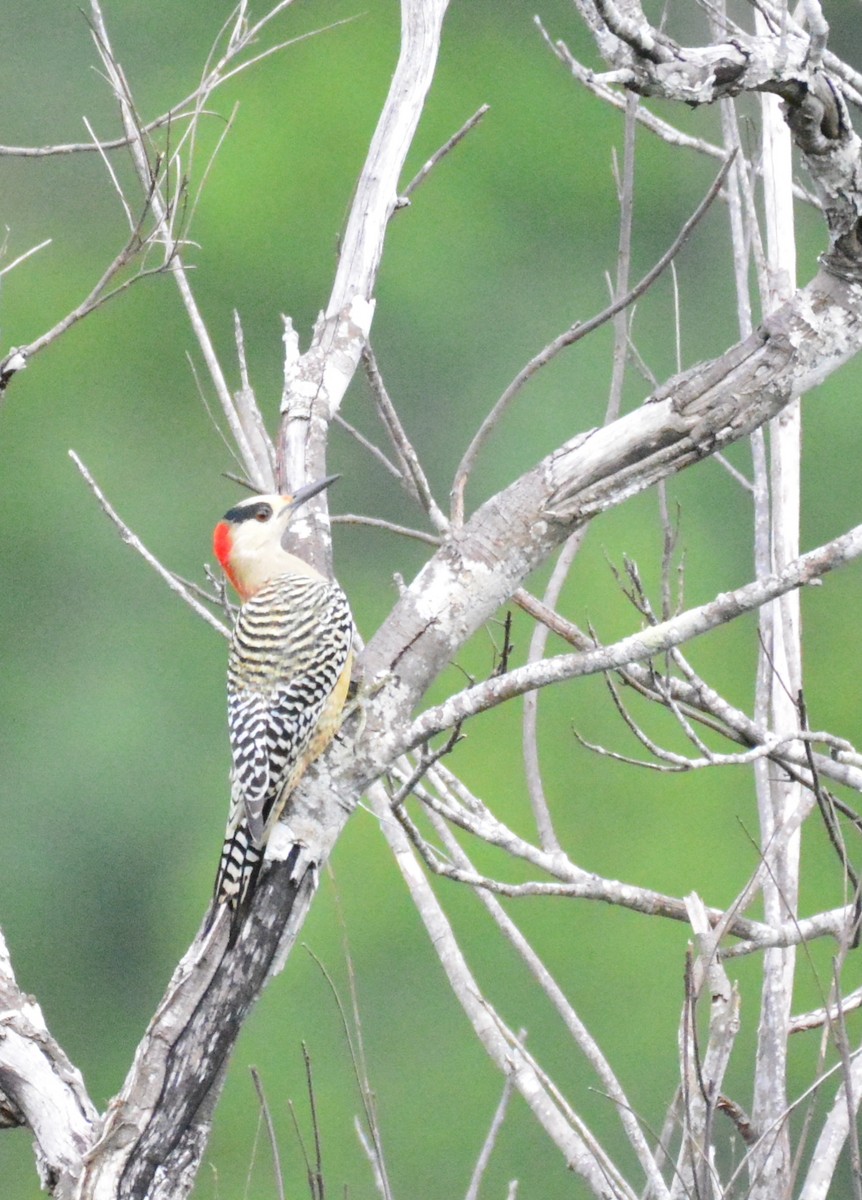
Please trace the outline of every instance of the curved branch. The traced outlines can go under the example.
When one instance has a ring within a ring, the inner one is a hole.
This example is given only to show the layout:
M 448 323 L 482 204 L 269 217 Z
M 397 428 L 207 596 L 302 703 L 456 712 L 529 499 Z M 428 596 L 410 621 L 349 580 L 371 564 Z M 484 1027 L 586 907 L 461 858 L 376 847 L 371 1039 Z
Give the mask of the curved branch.
M 84 1156 L 92 1142 L 99 1115 L 86 1091 L 81 1075 L 50 1035 L 40 1008 L 33 998 L 19 991 L 4 938 L 0 932 L 0 1113 L 4 1114 L 3 1124 L 25 1123 L 34 1133 L 40 1175 L 45 1189 L 51 1188 L 57 1200 L 71 1200 L 72 1181 L 80 1171 Z
M 703 199 L 685 223 L 668 249 L 634 286 L 589 320 L 577 323 L 551 341 L 520 370 L 486 415 L 457 467 L 451 492 L 453 520 L 459 524 L 463 523 L 465 488 L 477 457 L 488 437 L 521 389 L 537 371 L 546 365 L 562 350 L 583 339 L 635 303 L 662 274 L 685 245 L 692 232 L 711 206 L 723 185 L 736 157 L 735 151 L 727 158 Z
M 782 571 L 719 596 L 707 604 L 688 610 L 676 617 L 649 627 L 609 646 L 589 651 L 563 655 L 526 665 L 473 686 L 422 714 L 411 728 L 405 750 L 425 742 L 435 734 L 459 724 L 469 717 L 527 691 L 577 677 L 603 672 L 655 657 L 795 589 L 805 585 L 862 554 L 862 528 L 862 524 L 833 541 L 793 560 Z
M 283 416 L 278 448 L 278 474 L 279 488 L 324 475 L 327 427 L 337 411 L 367 342 L 374 311 L 373 294 L 389 220 L 398 203 L 398 180 L 416 129 L 435 70 L 447 0 L 402 0 L 402 29 L 400 57 L 356 189 L 341 246 L 336 274 L 327 307 L 317 322 L 309 351 L 300 358 L 293 349 L 288 358 L 281 409 Z
M 88 1155 L 77 1200 L 161 1200 L 186 1196 L 185 1176 L 193 1176 L 203 1152 L 229 1056 L 244 1021 L 265 984 L 293 943 L 299 927 L 287 917 L 297 897 L 304 898 L 297 911 L 304 911 L 314 890 L 317 875 L 307 862 L 299 864 L 295 851 L 283 872 L 270 872 L 261 886 L 263 904 L 231 950 L 225 951 L 226 924 L 219 919 L 206 937 L 200 934 L 177 968 L 166 993 L 136 1053 L 135 1061 L 120 1094 L 112 1101 L 99 1142 Z
M 643 406 L 608 425 L 577 436 L 541 461 L 537 466 L 483 505 L 423 568 L 369 644 L 363 660 L 369 676 L 386 670 L 394 677 L 393 712 L 399 715 L 415 706 L 430 683 L 472 635 L 579 524 L 740 439 L 777 414 L 794 398 L 823 380 L 862 348 L 862 288 L 822 271 L 751 335 L 710 363 L 700 365 L 660 387 Z M 379 732 L 391 736 L 392 722 L 383 722 Z
M 316 880 L 315 866 L 324 862 L 354 802 L 343 798 L 326 775 L 327 762 L 311 773 L 302 790 L 306 802 L 291 812 L 291 826 L 276 829 L 267 847 L 267 865 L 256 893 L 254 908 L 235 947 L 225 952 L 225 922 L 217 920 L 208 936 L 200 934 L 181 962 L 140 1046 L 121 1094 L 112 1103 L 101 1138 L 87 1158 L 78 1200 L 177 1200 L 187 1192 L 202 1155 L 229 1056 L 244 1019 L 269 977 L 280 969 L 308 909 Z M 388 220 L 397 199 L 397 181 L 434 72 L 442 22 L 448 0 L 402 0 L 403 42 L 396 74 L 357 189 L 329 305 L 316 330 L 311 350 L 287 369 L 280 484 L 320 470 L 328 425 L 359 362 L 373 312 L 372 292 Z M 136 122 L 125 82 L 103 37 L 106 65 L 115 69 L 114 80 L 130 135 Z M 147 167 L 141 141 L 133 141 L 141 172 Z M 311 546 L 312 521 L 297 531 Z M 325 538 L 317 537 L 314 553 L 326 555 Z M 290 352 L 296 344 L 290 327 L 285 340 Z M 90 0 L 99 17 L 98 0 Z M 306 849 L 298 859 L 298 842 Z
M 268 847 L 267 862 L 243 935 L 231 951 L 224 951 L 224 921 L 217 921 L 208 937 L 198 937 L 178 969 L 139 1049 L 121 1095 L 112 1103 L 101 1139 L 88 1153 L 79 1200 L 171 1200 L 187 1192 L 207 1136 L 228 1057 L 244 1017 L 270 975 L 279 970 L 307 913 L 316 877 L 362 791 L 383 773 L 408 742 L 429 736 L 446 722 L 448 711 L 431 710 L 411 726 L 408 716 L 429 685 L 473 634 L 571 532 L 591 517 L 734 442 L 777 414 L 794 397 L 823 379 L 862 347 L 862 289 L 853 282 L 858 267 L 851 238 L 843 242 L 847 271 L 836 271 L 836 259 L 753 335 L 714 361 L 667 382 L 644 406 L 602 429 L 576 436 L 487 503 L 450 537 L 411 584 L 363 655 L 365 676 L 385 678 L 384 686 L 367 702 L 364 730 L 351 722 L 291 799 L 290 826 L 279 826 Z M 301 359 L 290 331 L 280 447 L 280 484 L 323 471 L 326 431 L 353 375 L 372 320 L 374 287 L 388 220 L 397 200 L 397 181 L 436 63 L 445 0 L 403 0 L 404 48 L 349 218 L 329 305 Z M 817 132 L 801 120 L 811 155 L 829 156 L 850 198 L 830 227 L 835 231 L 856 202 L 859 146 L 839 123 L 834 145 L 817 144 Z M 539 675 L 515 673 L 457 696 L 449 704 L 476 711 L 517 690 L 540 685 Z M 795 587 L 828 567 L 801 559 L 795 581 L 780 575 L 739 590 L 749 607 L 766 599 L 770 589 Z M 565 658 L 591 663 L 596 671 L 658 651 L 655 629 L 637 637 L 639 651 L 611 649 L 622 657 L 599 660 L 602 651 Z M 563 1144 L 586 1163 L 585 1178 L 598 1179 L 599 1160 L 573 1136 L 562 1115 L 551 1114 Z M 678 69 L 665 44 L 633 36 L 628 48 L 662 48 L 650 61 L 654 79 L 663 68 Z M 830 566 L 857 552 L 858 529 L 832 544 Z M 496 1060 L 505 1065 L 511 1051 L 491 1028 Z M 129 124 L 136 126 L 121 75 L 116 81 Z M 737 593 L 714 602 L 727 620 Z M 531 1064 L 519 1057 L 517 1068 L 532 1088 Z

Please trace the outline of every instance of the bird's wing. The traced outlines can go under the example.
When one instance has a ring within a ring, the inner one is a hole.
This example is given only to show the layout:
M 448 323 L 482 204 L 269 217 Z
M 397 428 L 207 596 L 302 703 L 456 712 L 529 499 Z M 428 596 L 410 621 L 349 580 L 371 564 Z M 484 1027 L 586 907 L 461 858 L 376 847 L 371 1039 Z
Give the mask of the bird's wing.
M 269 707 L 264 696 L 250 692 L 240 691 L 228 696 L 228 721 L 233 763 L 232 778 L 232 809 L 245 815 L 253 842 L 259 847 L 262 843 L 264 822 L 263 814 L 271 787 L 272 777 L 268 737 Z

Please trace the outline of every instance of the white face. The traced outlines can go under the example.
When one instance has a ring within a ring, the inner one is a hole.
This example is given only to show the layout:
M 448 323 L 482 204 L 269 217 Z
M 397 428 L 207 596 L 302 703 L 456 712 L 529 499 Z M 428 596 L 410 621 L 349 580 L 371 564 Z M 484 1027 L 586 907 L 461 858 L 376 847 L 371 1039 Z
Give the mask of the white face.
M 287 555 L 281 545 L 281 537 L 289 522 L 292 510 L 288 499 L 277 495 L 252 497 L 229 510 L 221 524 L 229 531 L 230 544 L 229 561 L 223 563 L 241 594 L 250 594 L 270 579 L 288 570 Z
M 270 580 L 284 574 L 292 573 L 318 575 L 314 569 L 283 548 L 282 539 L 298 506 L 295 497 L 276 495 L 264 495 L 246 499 L 229 511 L 216 528 L 215 543 L 216 552 L 226 572 L 242 598 L 246 599 Z
M 295 512 L 309 500 L 327 488 L 339 476 L 331 475 L 300 487 L 294 495 L 263 495 L 246 499 L 228 511 L 216 527 L 214 534 L 214 550 L 226 573 L 242 597 L 246 599 L 271 579 L 283 574 L 298 573 L 323 578 L 317 570 L 285 549 L 283 543 L 285 533 Z
M 262 495 L 243 501 L 227 512 L 224 519 L 231 526 L 235 551 L 240 548 L 246 553 L 252 550 L 261 550 L 280 537 L 289 522 L 292 511 L 290 498 L 278 495 Z

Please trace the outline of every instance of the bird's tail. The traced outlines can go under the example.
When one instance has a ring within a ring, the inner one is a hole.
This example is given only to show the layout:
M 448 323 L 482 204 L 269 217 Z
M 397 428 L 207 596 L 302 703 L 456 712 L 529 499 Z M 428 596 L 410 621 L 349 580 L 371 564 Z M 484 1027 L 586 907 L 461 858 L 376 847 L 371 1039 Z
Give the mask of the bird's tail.
M 214 888 L 213 903 L 207 925 L 207 930 L 214 919 L 220 905 L 226 905 L 232 914 L 227 946 L 233 946 L 243 924 L 252 898 L 263 859 L 263 849 L 255 845 L 244 818 L 226 836 L 223 846 Z

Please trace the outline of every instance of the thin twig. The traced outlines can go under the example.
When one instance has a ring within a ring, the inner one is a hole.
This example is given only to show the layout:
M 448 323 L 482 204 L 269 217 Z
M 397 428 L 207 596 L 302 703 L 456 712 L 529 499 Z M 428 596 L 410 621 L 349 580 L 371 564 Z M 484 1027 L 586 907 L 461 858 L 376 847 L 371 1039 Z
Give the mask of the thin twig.
M 565 348 L 574 344 L 610 320 L 644 294 L 675 258 L 720 191 L 734 160 L 732 154 L 726 160 L 713 183 L 692 215 L 685 223 L 674 241 L 665 253 L 634 287 L 586 322 L 573 325 L 549 343 L 522 368 L 492 407 L 478 429 L 457 468 L 451 489 L 452 519 L 456 525 L 464 522 L 464 491 L 478 454 L 490 434 L 526 382 Z
M 148 155 L 148 144 L 122 69 L 111 48 L 99 0 L 89 0 L 94 40 L 118 103 L 139 183 L 152 204 L 158 232 L 167 242 L 171 241 L 171 203 L 163 194 L 158 179 L 154 177 Z M 245 434 L 215 348 L 193 294 L 185 267 L 178 254 L 174 253 L 166 265 L 170 267 L 215 389 L 245 468 L 252 482 L 263 491 L 267 489 L 268 464 L 259 462 Z M 269 20 L 283 5 L 278 5 L 264 20 Z
M 753 494 L 754 490 L 754 484 L 745 474 L 736 468 L 724 454 L 717 452 L 713 457 L 716 462 L 749 494 Z
M 404 482 L 403 474 L 384 452 L 354 426 L 346 420 L 341 413 L 337 413 L 334 418 L 335 422 L 352 438 L 379 462 L 387 472 L 400 482 Z
M 197 600 L 177 576 L 164 567 L 122 520 L 111 505 L 87 468 L 75 452 L 70 450 L 69 455 L 93 493 L 103 510 L 119 531 L 123 541 L 139 554 L 152 567 L 174 592 L 213 628 L 225 637 L 230 637 L 230 632 L 226 626 Z
M 153 268 L 141 267 L 134 275 L 117 284 L 112 289 L 109 285 L 115 278 L 153 239 L 153 235 L 144 235 L 143 226 L 153 197 L 148 197 L 137 225 L 124 246 L 107 268 L 84 300 L 46 332 L 26 346 L 17 348 L 14 354 L 23 357 L 25 364 L 35 355 L 69 330 L 72 326 L 95 310 L 120 295 L 140 279 L 159 274 L 170 269 L 170 262 L 164 262 Z M 0 366 L 0 371 L 8 365 L 8 357 Z
M 620 212 L 616 281 L 612 291 L 612 300 L 626 294 L 630 286 L 630 278 L 634 200 L 635 137 L 638 98 L 634 93 L 629 93 L 626 99 L 626 108 L 622 178 L 617 180 Z M 621 406 L 627 356 L 628 330 L 628 320 L 625 310 L 620 310 L 614 317 L 614 342 L 612 358 L 612 370 L 608 404 L 605 419 L 607 423 L 618 418 Z
M 782 570 L 735 590 L 723 593 L 706 605 L 690 609 L 669 620 L 635 633 L 610 646 L 563 655 L 514 669 L 505 676 L 482 681 L 427 710 L 415 720 L 402 746 L 403 751 L 422 743 L 447 728 L 530 689 L 609 670 L 654 657 L 765 604 L 791 589 L 795 589 L 862 555 L 862 526 L 858 526 L 835 540 L 788 563 Z
M 838 1019 L 839 1011 L 845 1015 L 862 1007 L 862 985 L 845 996 L 836 999 L 833 1003 L 821 1008 L 790 1017 L 789 1034 L 808 1031 L 834 1023 Z
M 497 846 L 511 857 L 523 859 L 561 881 L 552 883 L 540 881 L 512 884 L 453 866 L 423 837 L 402 806 L 396 804 L 392 811 L 429 868 L 436 874 L 466 885 L 509 897 L 552 895 L 603 901 L 653 916 L 660 914 L 667 918 L 687 922 L 689 918 L 684 900 L 644 888 L 625 885 L 583 870 L 571 862 L 563 853 L 549 854 L 518 837 L 476 801 L 472 815 L 463 809 L 456 809 L 413 782 L 397 767 L 392 774 L 410 784 L 399 788 L 400 793 L 413 792 L 426 808 L 490 845 Z M 729 910 L 708 908 L 709 923 L 722 926 L 722 932 L 745 940 L 742 945 L 722 951 L 722 957 L 734 957 L 759 951 L 770 945 L 794 945 L 821 937 L 838 935 L 846 923 L 848 908 L 843 908 L 809 917 L 777 930 L 751 919 L 738 916 L 734 907 Z
M 481 1184 L 506 1115 L 513 1090 L 512 1078 L 509 1074 L 505 1079 L 500 1100 L 494 1114 L 487 1134 L 482 1146 L 465 1196 L 465 1200 L 478 1200 Z M 524 1030 L 519 1032 L 519 1038 L 523 1039 Z
M 620 111 L 625 111 L 627 96 L 616 84 L 612 72 L 597 73 L 580 63 L 562 40 L 554 40 L 539 18 L 535 16 L 534 21 L 544 41 L 551 51 L 567 68 L 576 80 L 602 102 Z M 688 149 L 715 159 L 725 159 L 726 148 L 702 138 L 695 137 L 679 129 L 656 115 L 642 104 L 637 109 L 637 120 L 639 125 L 671 147 Z M 817 197 L 797 183 L 793 183 L 793 197 L 819 210 L 821 205 Z
M 356 974 L 348 936 L 347 923 L 343 911 L 340 892 L 334 881 L 334 876 L 330 868 L 335 904 L 342 931 L 342 945 L 346 965 L 357 1051 L 356 1064 L 361 1076 L 359 1081 L 369 1128 L 373 1141 L 373 1165 L 379 1189 L 385 1200 L 391 1200 L 392 1195 L 383 1151 L 382 1136 L 375 1092 L 372 1086 L 367 1060 Z
M 842 1067 L 844 1097 L 847 1109 L 847 1123 L 849 1147 L 850 1171 L 855 1200 L 862 1200 L 862 1157 L 860 1157 L 860 1142 L 857 1122 L 858 1096 L 854 1095 L 854 1081 L 851 1066 L 851 1056 L 843 1006 L 840 994 L 840 979 L 838 964 L 833 964 L 833 986 L 836 999 L 837 1018 L 833 1026 L 834 1039 L 837 1047 Z
M 299 1121 L 295 1105 L 292 1099 L 288 1099 L 287 1104 L 306 1170 L 306 1174 L 311 1200 L 321 1200 L 314 1172 Z
M 380 1180 L 384 1197 L 391 1200 L 391 1191 L 385 1164 L 374 1092 L 369 1079 L 359 1016 L 359 1009 L 351 960 L 347 943 L 345 926 L 339 898 L 336 891 L 336 901 L 343 930 L 343 944 L 349 971 L 351 1000 L 356 1038 L 351 1030 L 343 1002 L 333 979 L 325 965 L 309 946 L 305 944 L 304 948 L 318 968 L 332 994 L 341 1022 L 361 1100 L 367 1129 L 372 1141 L 372 1160 Z
M 0 279 L 4 276 L 42 249 L 50 245 L 54 239 L 47 238 L 21 254 L 12 261 L 0 269 Z
M 100 153 L 100 157 L 124 211 L 129 228 L 134 231 L 136 224 L 131 208 L 126 198 L 116 172 L 106 154 L 102 148 L 88 119 L 84 118 L 85 127 L 90 135 L 94 144 Z
M 478 889 L 476 895 L 502 934 L 513 947 L 551 1002 L 570 1036 L 598 1078 L 606 1094 L 614 1105 L 629 1141 L 653 1190 L 653 1200 L 660 1200 L 668 1194 L 655 1159 L 649 1148 L 638 1119 L 628 1100 L 620 1082 L 603 1052 L 546 966 L 525 936 L 495 897 L 488 890 Z M 432 813 L 430 819 L 453 861 L 463 870 L 475 870 L 469 858 L 440 817 Z
M 262 1114 L 266 1125 L 273 1161 L 278 1196 L 279 1200 L 285 1200 L 284 1180 L 278 1143 L 271 1112 L 267 1100 L 260 1075 L 256 1067 L 251 1065 L 250 1071 L 258 1097 Z
M 402 191 L 401 196 L 407 200 L 424 181 L 437 164 L 461 142 L 472 129 L 476 127 L 489 110 L 489 105 L 485 103 L 429 158 L 418 172 Z
M 402 481 L 408 492 L 422 506 L 437 531 L 444 532 L 448 526 L 448 522 L 435 500 L 426 474 L 422 466 L 417 453 L 408 436 L 386 387 L 370 342 L 363 350 L 362 361 L 368 381 L 375 399 L 379 416 L 386 430 L 401 465 Z
M 375 528 L 420 541 L 431 546 L 438 547 L 441 543 L 441 538 L 427 532 L 404 526 L 379 518 L 375 518 L 359 514 L 345 513 L 330 516 L 331 524 L 345 524 L 360 525 Z
M 541 846 L 548 851 L 560 848 L 543 785 L 538 748 L 538 692 L 531 691 L 524 694 L 522 737 L 524 765 L 529 797 Z M 563 586 L 582 543 L 585 530 L 577 530 L 565 544 L 559 555 L 541 603 L 546 611 L 553 611 L 558 601 Z M 538 622 L 532 634 L 529 646 L 527 662 L 535 662 L 544 658 L 549 628 L 546 623 Z
M 314 1085 L 311 1058 L 305 1040 L 301 1045 L 306 1075 L 306 1079 L 315 1148 L 315 1159 L 313 1174 L 316 1190 L 315 1194 L 322 1199 L 325 1192 L 322 1162 L 322 1149 L 320 1129 Z

